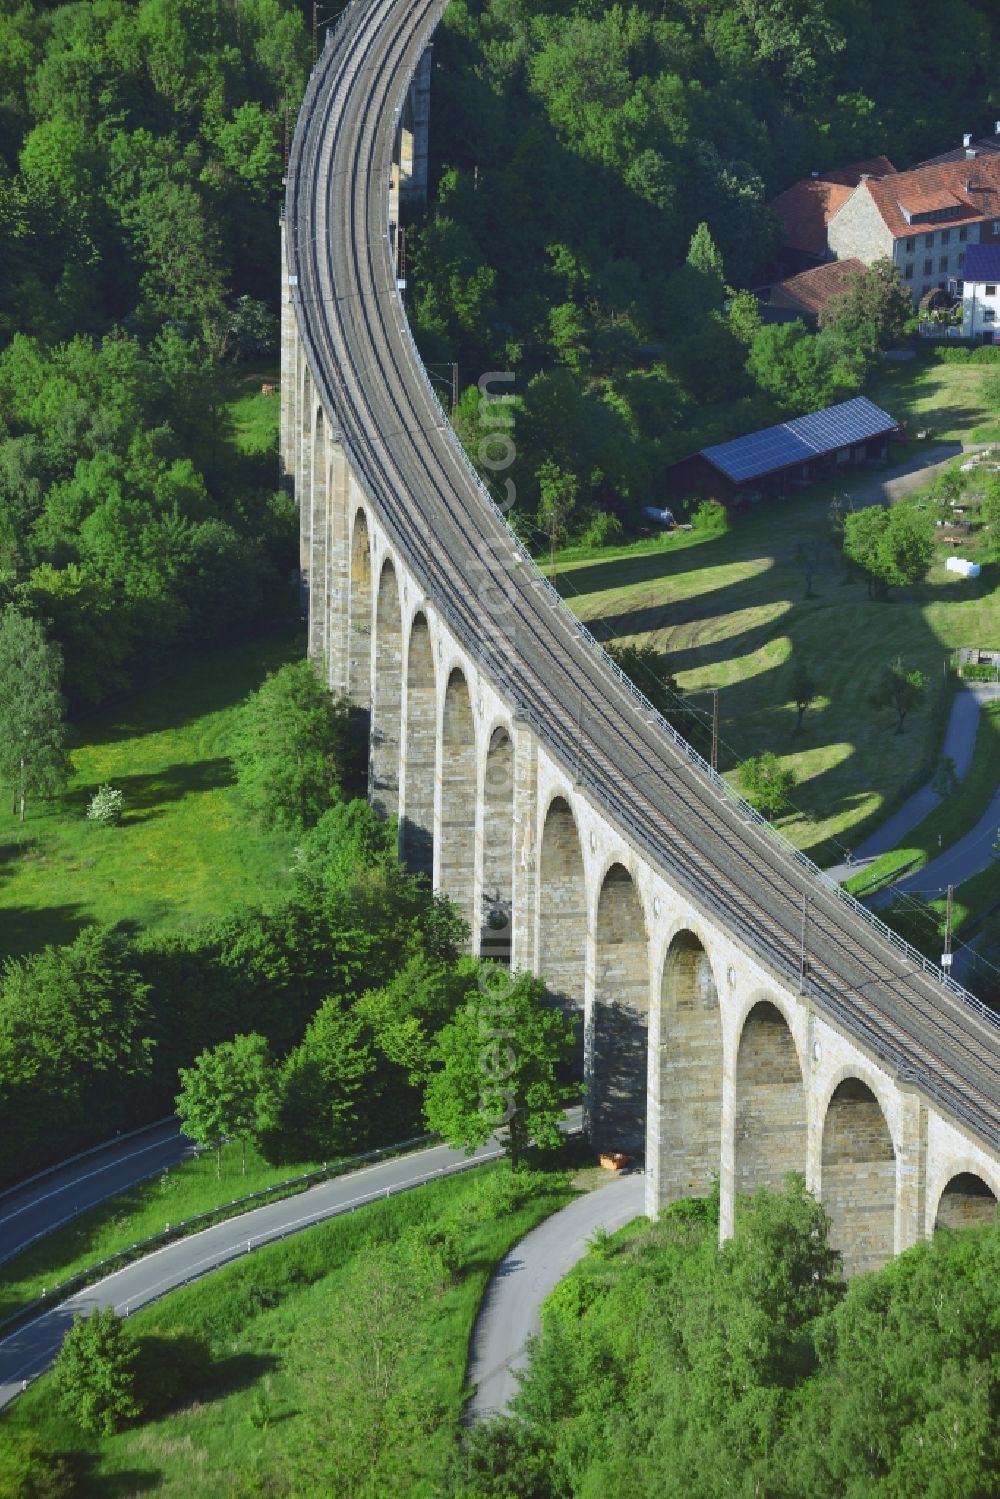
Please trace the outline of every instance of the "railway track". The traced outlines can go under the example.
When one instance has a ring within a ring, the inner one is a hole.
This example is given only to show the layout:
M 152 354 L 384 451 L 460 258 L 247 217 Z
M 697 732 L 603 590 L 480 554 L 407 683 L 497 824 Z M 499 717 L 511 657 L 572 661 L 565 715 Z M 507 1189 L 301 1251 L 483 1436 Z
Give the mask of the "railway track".
M 998 1018 L 855 904 L 742 803 L 619 672 L 523 552 L 464 456 L 421 366 L 397 292 L 387 208 L 391 153 L 398 115 L 411 76 L 447 0 L 353 0 L 316 67 L 305 97 L 289 163 L 286 232 L 298 319 L 313 379 L 363 488 L 429 599 L 508 701 L 600 808 L 693 900 L 784 979 L 800 982 L 804 907 L 807 967 L 802 985 L 814 1003 L 901 1079 L 911 1080 L 991 1147 L 1000 1150 L 1000 1029 Z M 503 579 L 513 611 L 513 624 L 494 632 L 474 587 L 485 565 Z

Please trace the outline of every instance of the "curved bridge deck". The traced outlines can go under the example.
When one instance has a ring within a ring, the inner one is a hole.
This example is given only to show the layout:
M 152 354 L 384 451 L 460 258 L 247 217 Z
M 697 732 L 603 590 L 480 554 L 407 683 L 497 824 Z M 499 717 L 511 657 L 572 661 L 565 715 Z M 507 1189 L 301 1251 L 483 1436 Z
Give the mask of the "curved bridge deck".
M 419 586 L 522 723 L 527 722 L 583 793 L 702 911 L 728 930 L 899 1080 L 910 1082 L 991 1152 L 1000 1151 L 1000 1031 L 996 1016 L 888 932 L 756 817 L 661 719 L 616 669 L 523 552 L 466 459 L 432 391 L 409 332 L 397 289 L 387 205 L 394 137 L 408 83 L 445 7 L 441 0 L 354 0 L 314 71 L 299 120 L 289 168 L 286 216 L 287 258 L 299 331 L 315 388 L 355 476 Z M 502 596 L 503 612 L 488 608 L 481 579 Z

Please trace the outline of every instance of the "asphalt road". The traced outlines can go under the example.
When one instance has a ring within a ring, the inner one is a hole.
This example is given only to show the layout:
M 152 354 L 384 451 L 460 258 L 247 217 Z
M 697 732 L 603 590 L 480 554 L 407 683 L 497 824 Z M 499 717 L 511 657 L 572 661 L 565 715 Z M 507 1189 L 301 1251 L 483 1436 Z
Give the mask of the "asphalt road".
M 193 1151 L 192 1143 L 183 1137 L 175 1120 L 121 1140 L 117 1140 L 44 1173 L 0 1196 L 0 1264 L 85 1210 L 182 1160 Z
M 296 314 L 311 374 L 356 477 L 420 589 L 481 670 L 586 795 L 709 920 L 717 921 L 783 981 L 799 987 L 805 919 L 805 990 L 812 1004 L 897 1075 L 906 1077 L 995 1150 L 1000 1148 L 1000 1030 L 996 1017 L 883 927 L 755 816 L 651 708 L 570 613 L 515 539 L 468 463 L 423 370 L 399 300 L 387 211 L 392 143 L 408 80 L 445 7 L 444 0 L 357 0 L 345 12 L 309 81 L 289 161 L 285 224 Z
M 164 1247 L 75 1295 L 0 1341 L 0 1409 L 21 1392 L 24 1383 L 44 1372 L 51 1363 L 74 1316 L 112 1305 L 120 1315 L 131 1314 L 164 1294 L 258 1248 L 334 1216 L 438 1177 L 466 1169 L 472 1160 L 483 1161 L 500 1157 L 502 1148 L 494 1143 L 476 1151 L 473 1157 L 441 1145 L 371 1165 L 319 1185 L 300 1195 L 270 1204 Z
M 540 1332 L 540 1304 L 586 1252 L 589 1242 L 599 1229 L 615 1230 L 644 1213 L 644 1177 L 638 1173 L 617 1178 L 567 1205 L 525 1236 L 501 1262 L 487 1287 L 472 1334 L 467 1379 L 477 1387 L 465 1410 L 465 1420 L 478 1421 L 505 1410 L 518 1387 L 516 1372 L 527 1364 L 527 1340 Z

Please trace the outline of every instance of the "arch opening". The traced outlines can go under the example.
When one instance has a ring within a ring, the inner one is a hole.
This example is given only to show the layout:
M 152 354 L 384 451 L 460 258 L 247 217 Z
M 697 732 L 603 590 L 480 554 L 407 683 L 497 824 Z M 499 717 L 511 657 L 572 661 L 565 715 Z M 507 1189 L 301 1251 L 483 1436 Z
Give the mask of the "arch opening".
M 436 675 L 429 627 L 425 616 L 419 612 L 414 618 L 409 635 L 407 658 L 407 709 L 403 811 L 401 826 L 403 855 L 410 869 L 431 878 L 433 873 L 433 842 L 437 723 Z
M 513 838 L 514 750 L 511 738 L 506 728 L 498 727 L 492 735 L 485 762 L 483 800 L 482 884 L 482 910 L 480 914 L 479 950 L 482 957 L 509 965 L 511 957 L 513 892 Z
M 453 668 L 445 690 L 441 744 L 441 790 L 439 887 L 455 903 L 472 932 L 474 928 L 473 891 L 475 872 L 476 744 L 470 692 L 465 676 L 459 668 Z
M 893 1256 L 896 1188 L 896 1159 L 892 1140 L 882 1109 L 873 1092 L 859 1078 L 849 1077 L 839 1084 L 830 1098 L 823 1126 L 821 1178 L 821 1198 L 831 1221 L 830 1244 L 841 1253 L 846 1274 L 851 1275 L 878 1269 Z
M 673 938 L 665 958 L 660 987 L 660 1046 L 656 1060 L 660 1119 L 659 1181 L 663 1203 L 684 1196 L 707 1196 L 720 1172 L 722 1122 L 723 1048 L 720 1004 L 710 961 L 702 942 L 690 931 L 681 931 Z
M 576 1020 L 577 1040 L 573 1070 L 576 1079 L 583 1079 L 584 1065 L 583 1020 L 585 1001 L 587 932 L 587 899 L 583 853 L 575 819 L 567 801 L 557 796 L 548 807 L 543 827 L 539 860 L 538 929 L 539 971 L 551 999 Z
M 296 482 L 295 486 L 299 515 L 299 597 L 301 614 L 308 621 L 309 617 L 312 553 L 312 501 L 311 480 L 313 450 L 312 428 L 313 418 L 313 404 L 312 383 L 308 366 L 303 359 L 300 379 L 298 419 L 299 433 Z
M 979 1176 L 970 1172 L 962 1172 L 952 1177 L 943 1189 L 938 1205 L 934 1227 L 955 1230 L 992 1223 L 997 1213 L 997 1196 L 987 1183 Z
M 317 407 L 312 438 L 312 457 L 309 499 L 310 509 L 310 547 L 308 589 L 308 650 L 314 660 L 322 661 L 328 651 L 326 602 L 329 583 L 327 568 L 329 505 L 327 477 L 327 454 L 326 423 L 322 407 Z
M 373 807 L 385 817 L 398 816 L 402 693 L 402 626 L 399 592 L 395 568 L 387 558 L 380 571 L 375 620 L 374 660 L 375 664 L 370 746 L 370 794 Z
M 746 1018 L 740 1038 L 736 1064 L 734 1182 L 736 1192 L 751 1193 L 761 1186 L 780 1191 L 789 1172 L 805 1173 L 807 1144 L 806 1102 L 802 1074 L 794 1039 L 782 1012 L 768 1000 L 755 1004 Z
M 348 694 L 352 703 L 364 714 L 370 715 L 371 707 L 372 582 L 372 562 L 369 529 L 364 511 L 359 508 L 355 515 L 352 529 L 348 610 Z
M 590 1125 L 593 1142 L 598 1148 L 643 1151 L 646 1143 L 647 1045 L 649 997 L 648 946 L 642 904 L 632 877 L 622 864 L 613 864 L 605 876 L 598 902 L 595 953 L 595 982 L 590 1069 Z

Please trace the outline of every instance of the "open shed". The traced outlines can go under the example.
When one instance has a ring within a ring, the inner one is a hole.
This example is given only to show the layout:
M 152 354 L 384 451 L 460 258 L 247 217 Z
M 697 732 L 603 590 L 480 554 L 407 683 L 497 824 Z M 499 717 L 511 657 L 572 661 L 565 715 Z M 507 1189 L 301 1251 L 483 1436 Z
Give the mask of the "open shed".
M 888 437 L 899 430 L 899 424 L 889 414 L 864 397 L 859 397 L 705 449 L 673 465 L 668 472 L 670 491 L 674 496 L 699 495 L 730 505 L 752 491 L 783 494 L 851 465 L 871 459 L 886 458 Z

